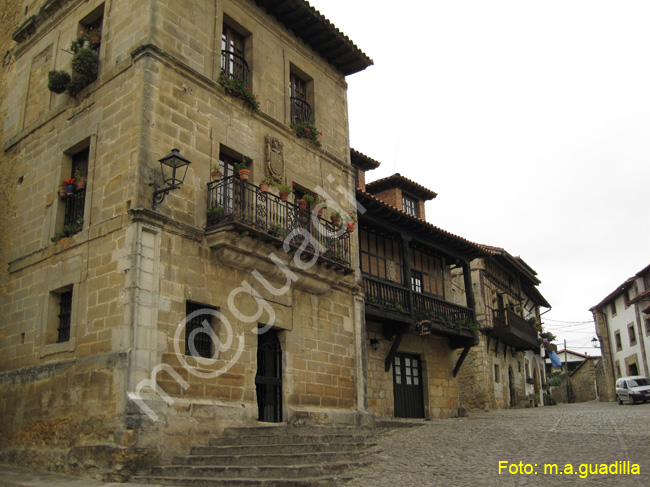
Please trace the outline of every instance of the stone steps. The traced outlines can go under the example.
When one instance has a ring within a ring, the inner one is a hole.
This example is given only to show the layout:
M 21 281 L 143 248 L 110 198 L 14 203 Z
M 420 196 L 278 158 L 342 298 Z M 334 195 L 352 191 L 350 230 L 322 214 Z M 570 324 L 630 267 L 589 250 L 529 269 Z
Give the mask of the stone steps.
M 285 425 L 243 428 L 227 428 L 221 437 L 210 439 L 209 446 L 191 447 L 189 455 L 174 456 L 173 464 L 154 467 L 151 475 L 133 478 L 137 482 L 172 486 L 215 487 L 299 487 L 337 487 L 349 479 L 347 472 L 352 468 L 364 465 L 365 449 L 373 445 L 377 430 L 348 427 L 294 427 Z
M 304 442 L 296 443 L 282 443 L 284 444 L 273 443 L 265 445 L 232 445 L 191 447 L 190 455 L 204 456 L 209 455 L 261 455 L 279 453 L 290 453 L 295 451 L 297 443 L 302 446 L 301 451 L 306 453 L 313 452 L 323 452 L 332 451 L 336 452 L 353 451 L 357 451 L 375 445 L 366 441 L 338 441 L 340 442 L 317 443 L 304 444 Z

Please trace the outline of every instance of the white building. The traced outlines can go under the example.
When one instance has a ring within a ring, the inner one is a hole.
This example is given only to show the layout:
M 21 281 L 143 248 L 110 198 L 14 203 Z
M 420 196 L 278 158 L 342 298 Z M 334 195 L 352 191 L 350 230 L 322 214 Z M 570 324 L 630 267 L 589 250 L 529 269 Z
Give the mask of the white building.
M 620 285 L 597 305 L 590 309 L 593 314 L 605 364 L 608 388 L 613 391 L 615 378 L 632 375 L 650 375 L 650 264 Z

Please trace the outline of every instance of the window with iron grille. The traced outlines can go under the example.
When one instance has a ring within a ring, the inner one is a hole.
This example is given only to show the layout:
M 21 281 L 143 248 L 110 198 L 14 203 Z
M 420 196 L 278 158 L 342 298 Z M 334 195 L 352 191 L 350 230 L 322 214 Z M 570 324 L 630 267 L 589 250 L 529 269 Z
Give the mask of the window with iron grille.
M 241 81 L 247 85 L 248 81 L 249 68 L 245 58 L 245 37 L 227 25 L 223 25 L 221 48 L 221 71 L 226 74 L 232 79 Z
M 190 302 L 186 302 L 186 318 L 187 316 L 185 335 L 186 344 L 185 349 L 185 355 L 189 355 L 197 357 L 210 358 L 214 356 L 214 341 L 213 314 L 208 311 L 215 309 L 201 304 Z M 200 310 L 209 310 L 201 313 Z
M 58 325 L 57 331 L 58 335 L 57 339 L 57 343 L 68 342 L 70 339 L 72 305 L 72 290 L 63 292 L 59 296 L 59 302 Z
M 311 123 L 312 115 L 312 110 L 308 100 L 307 82 L 292 71 L 290 74 L 290 84 L 291 118 L 291 123 L 304 122 Z
M 411 198 L 406 196 L 402 196 L 402 208 L 404 212 L 410 215 L 418 216 L 418 205 L 417 201 Z
M 86 191 L 85 186 L 77 187 L 74 194 L 66 199 L 64 225 L 74 225 L 84 218 L 85 197 Z M 87 182 L 88 174 L 89 152 L 89 147 L 72 156 L 72 160 L 71 177 L 78 179 L 82 179 Z

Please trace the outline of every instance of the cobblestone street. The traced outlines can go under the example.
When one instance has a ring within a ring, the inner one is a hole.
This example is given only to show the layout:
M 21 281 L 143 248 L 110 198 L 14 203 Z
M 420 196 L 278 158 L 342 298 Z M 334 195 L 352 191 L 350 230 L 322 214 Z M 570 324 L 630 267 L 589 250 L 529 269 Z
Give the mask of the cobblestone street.
M 467 418 L 427 421 L 423 427 L 395 429 L 382 438 L 370 457 L 372 465 L 353 471 L 354 479 L 345 487 L 482 486 L 556 486 L 560 485 L 581 486 L 650 486 L 650 404 L 619 406 L 615 403 L 581 403 L 530 409 L 518 409 L 476 413 Z M 606 474 L 580 475 L 580 464 L 610 464 L 626 461 L 639 465 L 639 475 Z M 499 476 L 499 461 L 506 461 L 510 464 L 530 464 L 536 473 L 511 475 L 505 467 Z M 544 464 L 558 464 L 558 472 L 563 472 L 566 464 L 572 464 L 574 475 L 544 473 Z

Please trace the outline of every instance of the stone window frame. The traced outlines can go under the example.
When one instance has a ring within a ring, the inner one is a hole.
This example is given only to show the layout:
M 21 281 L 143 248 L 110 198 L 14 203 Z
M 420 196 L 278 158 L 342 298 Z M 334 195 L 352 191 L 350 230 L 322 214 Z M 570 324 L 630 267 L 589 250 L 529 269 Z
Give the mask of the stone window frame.
M 495 383 L 500 383 L 501 381 L 500 369 L 500 365 L 496 363 L 494 363 L 494 377 Z
M 58 176 L 55 180 L 56 185 L 55 194 L 56 195 L 51 232 L 50 238 L 63 228 L 66 217 L 66 201 L 58 197 L 58 189 L 64 179 L 68 179 L 73 176 L 73 161 L 75 156 L 84 151 L 88 150 L 88 158 L 86 166 L 86 182 L 83 213 L 83 226 L 81 232 L 88 229 L 89 225 L 89 219 L 85 216 L 90 215 L 91 208 L 90 185 L 92 181 L 92 168 L 94 167 L 95 141 L 94 137 L 90 136 L 74 144 L 62 152 L 61 159 L 59 165 Z
M 63 276 L 61 278 L 50 281 L 51 285 L 47 290 L 44 297 L 45 301 L 41 307 L 41 323 L 40 358 L 50 355 L 75 351 L 77 344 L 77 326 L 79 319 L 79 311 L 80 289 L 79 282 L 72 282 L 77 279 Z M 69 335 L 69 339 L 58 343 L 58 336 L 60 304 L 60 299 L 61 293 L 72 291 Z
M 199 349 L 195 346 L 199 355 L 193 355 L 188 348 L 187 339 L 192 330 L 189 329 L 190 323 L 186 321 L 185 324 L 185 355 L 199 359 L 202 358 L 212 359 L 215 354 L 215 341 L 211 339 L 209 354 L 204 356 Z M 199 310 L 205 309 L 215 312 L 219 311 L 216 307 L 191 300 L 186 300 L 186 318 L 192 313 Z M 219 322 L 215 323 L 213 314 L 208 314 L 206 318 L 201 319 L 201 325 L 203 324 L 203 319 L 208 319 L 208 323 L 215 337 L 217 337 L 219 332 L 218 327 Z M 196 328 L 197 323 L 192 323 L 192 329 Z M 195 340 L 197 339 L 199 334 L 197 333 Z M 206 342 L 203 338 L 200 342 Z
M 645 323 L 645 330 L 646 336 L 650 336 L 650 317 L 646 317 L 644 321 Z
M 304 99 L 309 105 L 311 111 L 309 123 L 312 124 L 316 124 L 315 88 L 314 78 L 301 69 L 294 63 L 288 60 L 287 73 L 287 94 L 286 98 L 287 102 L 287 117 L 289 126 L 293 121 L 293 103 L 291 98 L 294 94 L 295 87 L 294 84 L 296 79 L 298 79 L 304 83 Z
M 253 36 L 251 32 L 224 11 L 221 27 L 222 28 L 221 35 L 217 40 L 218 44 L 218 62 L 215 62 L 216 77 L 219 77 L 223 68 L 221 55 L 224 45 L 224 41 L 226 41 L 231 37 L 227 34 L 229 32 L 239 37 L 241 41 L 241 46 L 236 49 L 241 51 L 241 55 L 247 63 L 249 70 L 247 80 L 247 87 L 252 90 L 253 56 Z
M 636 332 L 634 327 L 634 323 L 630 323 L 627 327 L 630 346 L 634 346 L 638 343 L 637 342 Z
M 617 351 L 621 351 L 622 349 L 622 341 L 620 331 L 615 331 L 614 336 L 616 349 Z

